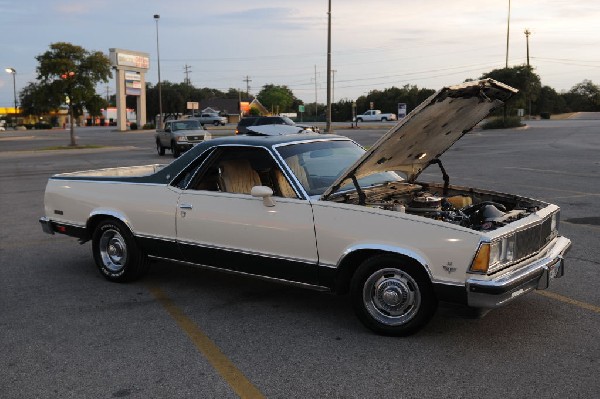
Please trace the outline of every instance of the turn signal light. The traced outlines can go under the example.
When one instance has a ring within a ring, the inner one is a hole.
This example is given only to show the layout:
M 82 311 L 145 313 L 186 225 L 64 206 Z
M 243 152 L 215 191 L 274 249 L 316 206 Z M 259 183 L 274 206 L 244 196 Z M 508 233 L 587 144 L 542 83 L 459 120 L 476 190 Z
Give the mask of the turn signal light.
M 470 272 L 487 273 L 489 265 L 490 251 L 490 243 L 482 243 L 480 246 L 478 251 L 471 265 Z

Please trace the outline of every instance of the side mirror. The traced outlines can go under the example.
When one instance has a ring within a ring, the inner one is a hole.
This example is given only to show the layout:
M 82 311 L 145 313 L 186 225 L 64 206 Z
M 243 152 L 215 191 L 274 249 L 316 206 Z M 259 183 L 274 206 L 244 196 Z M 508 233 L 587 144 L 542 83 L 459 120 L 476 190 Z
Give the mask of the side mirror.
M 273 195 L 273 191 L 270 187 L 264 186 L 254 186 L 251 190 L 251 195 L 254 197 L 258 197 L 262 198 L 264 206 L 269 207 L 275 207 L 275 202 L 272 197 Z

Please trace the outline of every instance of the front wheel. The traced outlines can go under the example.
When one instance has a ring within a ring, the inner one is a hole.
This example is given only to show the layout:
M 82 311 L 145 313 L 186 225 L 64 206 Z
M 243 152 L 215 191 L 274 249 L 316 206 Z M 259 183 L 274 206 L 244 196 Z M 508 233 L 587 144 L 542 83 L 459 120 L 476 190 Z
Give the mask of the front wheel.
M 176 143 L 172 141 L 171 150 L 174 158 L 178 158 L 181 154 L 181 153 Z
M 214 126 L 219 126 L 220 124 L 220 122 L 215 120 L 213 123 Z
M 129 230 L 122 222 L 116 220 L 108 219 L 99 223 L 94 232 L 92 239 L 92 249 L 94 260 L 102 275 L 107 279 L 114 282 L 125 282 L 132 281 L 139 278 L 147 271 L 148 261 L 146 256 L 142 250 L 138 247 L 132 234 Z
M 165 148 L 161 145 L 160 140 L 157 140 L 156 142 L 156 146 L 157 152 L 159 156 L 164 156 L 165 154 Z
M 383 122 L 387 122 L 389 120 L 385 117 L 383 117 L 381 121 Z
M 421 266 L 399 257 L 388 255 L 380 255 L 364 262 L 357 270 L 351 281 L 351 299 L 354 310 L 357 316 L 366 327 L 382 335 L 399 336 L 406 336 L 415 333 L 431 319 L 437 307 L 437 302 L 431 282 Z

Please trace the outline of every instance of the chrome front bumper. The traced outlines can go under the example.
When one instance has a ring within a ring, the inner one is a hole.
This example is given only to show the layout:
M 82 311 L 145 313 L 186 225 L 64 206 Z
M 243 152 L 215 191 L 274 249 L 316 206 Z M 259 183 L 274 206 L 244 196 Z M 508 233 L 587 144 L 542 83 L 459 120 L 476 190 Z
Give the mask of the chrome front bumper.
M 547 289 L 553 279 L 562 277 L 564 273 L 564 256 L 570 248 L 572 242 L 564 237 L 557 237 L 543 254 L 533 260 L 525 261 L 529 263 L 509 273 L 502 273 L 498 276 L 489 280 L 474 278 L 468 279 L 466 283 L 468 305 L 477 308 L 494 308 L 502 306 L 526 293 L 535 289 Z

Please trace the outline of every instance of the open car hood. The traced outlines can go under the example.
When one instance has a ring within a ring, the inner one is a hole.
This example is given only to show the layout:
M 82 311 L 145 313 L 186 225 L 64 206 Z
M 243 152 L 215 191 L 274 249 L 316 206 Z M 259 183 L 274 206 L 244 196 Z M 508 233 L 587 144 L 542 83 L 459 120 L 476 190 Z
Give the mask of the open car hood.
M 443 88 L 431 96 L 401 120 L 383 136 L 358 160 L 343 173 L 323 194 L 321 198 L 325 199 L 341 187 L 352 182 L 353 176 L 357 179 L 380 172 L 395 171 L 405 174 L 409 182 L 414 181 L 423 170 L 434 160 L 438 158 L 458 140 L 491 112 L 500 106 L 518 90 L 491 79 L 487 79 Z

